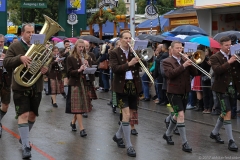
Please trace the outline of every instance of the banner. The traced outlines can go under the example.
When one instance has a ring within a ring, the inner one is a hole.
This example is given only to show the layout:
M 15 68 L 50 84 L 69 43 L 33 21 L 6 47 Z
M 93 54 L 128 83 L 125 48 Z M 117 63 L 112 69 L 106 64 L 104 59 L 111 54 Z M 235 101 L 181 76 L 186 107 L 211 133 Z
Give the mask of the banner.
M 21 8 L 47 8 L 47 2 L 41 1 L 23 1 L 25 0 L 21 1 Z
M 86 10 L 85 8 L 86 0 L 67 0 L 67 12 L 68 14 L 72 13 L 79 14 L 85 14 Z M 71 8 L 76 8 L 76 10 L 71 10 Z
M 0 12 L 5 12 L 6 10 L 6 0 L 0 0 Z
M 195 3 L 194 8 L 202 9 L 203 8 L 214 8 L 223 7 L 238 6 L 240 5 L 240 1 L 238 0 L 210 0 L 212 1 L 208 0 L 195 0 Z
M 175 7 L 179 7 L 192 6 L 194 5 L 194 0 L 175 0 Z M 208 0 L 208 1 L 209 1 L 210 0 Z

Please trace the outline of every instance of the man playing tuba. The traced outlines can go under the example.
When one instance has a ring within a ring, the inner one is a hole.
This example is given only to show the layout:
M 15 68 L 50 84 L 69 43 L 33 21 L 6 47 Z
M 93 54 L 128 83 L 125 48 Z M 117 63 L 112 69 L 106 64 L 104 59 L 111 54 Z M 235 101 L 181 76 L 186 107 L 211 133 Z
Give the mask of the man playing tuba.
M 15 106 L 16 113 L 16 117 L 18 120 L 18 128 L 20 136 L 20 140 L 19 141 L 22 145 L 22 158 L 27 159 L 31 157 L 31 148 L 29 142 L 29 133 L 38 115 L 38 110 L 42 96 L 43 84 L 42 80 L 42 76 L 30 87 L 25 87 L 18 84 L 14 78 L 13 78 L 12 82 L 13 98 Z M 22 64 L 26 67 L 29 67 L 31 62 L 31 58 L 25 55 L 25 54 L 31 46 L 30 41 L 32 34 L 34 34 L 34 27 L 30 24 L 26 24 L 22 26 L 21 35 L 22 33 L 22 39 L 18 42 L 11 44 L 8 51 L 7 50 L 6 56 L 3 62 L 4 67 L 8 70 L 9 69 L 13 69 L 13 70 Z M 44 65 L 41 69 L 41 73 L 44 74 L 48 71 L 48 67 Z

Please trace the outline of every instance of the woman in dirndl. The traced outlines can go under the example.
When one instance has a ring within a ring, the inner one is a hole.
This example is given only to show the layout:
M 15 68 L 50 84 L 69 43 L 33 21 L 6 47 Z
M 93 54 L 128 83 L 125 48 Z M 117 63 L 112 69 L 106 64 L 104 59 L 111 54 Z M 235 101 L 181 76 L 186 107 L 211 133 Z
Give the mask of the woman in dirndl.
M 91 58 L 86 52 L 85 48 L 85 44 L 83 40 L 79 39 L 75 44 L 73 51 L 70 54 L 67 59 L 67 73 L 69 77 L 68 88 L 67 100 L 66 105 L 66 113 L 74 114 L 74 116 L 70 124 L 71 128 L 72 126 L 72 131 L 76 131 L 76 122 L 77 120 L 79 125 L 80 131 L 80 136 L 83 137 L 87 136 L 87 134 L 83 126 L 82 121 L 82 114 L 88 112 L 92 110 L 91 100 L 93 87 L 93 77 L 94 76 L 90 75 L 83 74 L 83 72 L 87 67 L 91 67 L 92 63 Z
M 62 79 L 62 68 L 61 61 L 59 61 L 60 56 L 58 47 L 54 46 L 52 50 L 53 56 L 53 58 L 49 68 L 50 68 L 48 77 L 49 79 L 49 92 L 51 95 L 51 99 L 53 107 L 58 107 L 56 100 L 56 95 L 64 93 L 64 85 Z

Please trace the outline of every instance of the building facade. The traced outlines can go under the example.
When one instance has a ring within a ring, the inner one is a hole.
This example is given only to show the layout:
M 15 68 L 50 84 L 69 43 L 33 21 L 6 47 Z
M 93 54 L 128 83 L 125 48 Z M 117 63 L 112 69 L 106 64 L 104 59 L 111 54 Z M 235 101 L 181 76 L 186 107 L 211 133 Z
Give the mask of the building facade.
M 199 22 L 199 26 L 203 29 L 211 36 L 213 36 L 220 32 L 228 31 L 231 30 L 240 31 L 240 1 L 238 0 L 210 0 L 212 1 L 206 0 L 195 0 L 194 8 L 196 8 L 198 20 Z

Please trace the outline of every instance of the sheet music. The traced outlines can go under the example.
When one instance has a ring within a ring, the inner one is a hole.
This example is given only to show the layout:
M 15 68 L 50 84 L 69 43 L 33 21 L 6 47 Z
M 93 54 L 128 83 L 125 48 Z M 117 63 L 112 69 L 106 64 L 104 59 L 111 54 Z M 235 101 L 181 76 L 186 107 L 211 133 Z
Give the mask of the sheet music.
M 240 52 L 240 44 L 234 44 L 236 45 L 232 45 L 230 48 L 231 55 L 238 54 L 239 56 Z
M 94 74 L 96 72 L 97 68 L 86 68 L 83 72 L 83 74 Z
M 43 44 L 45 39 L 45 36 L 47 35 L 43 34 L 33 34 L 31 37 L 30 44 L 37 44 L 35 45 L 39 44 Z
M 184 49 L 184 53 L 196 52 L 197 51 L 197 47 L 199 45 L 196 43 L 189 42 L 185 42 Z
M 134 50 L 139 50 L 146 49 L 148 44 L 148 41 L 144 40 L 135 40 L 134 45 Z

